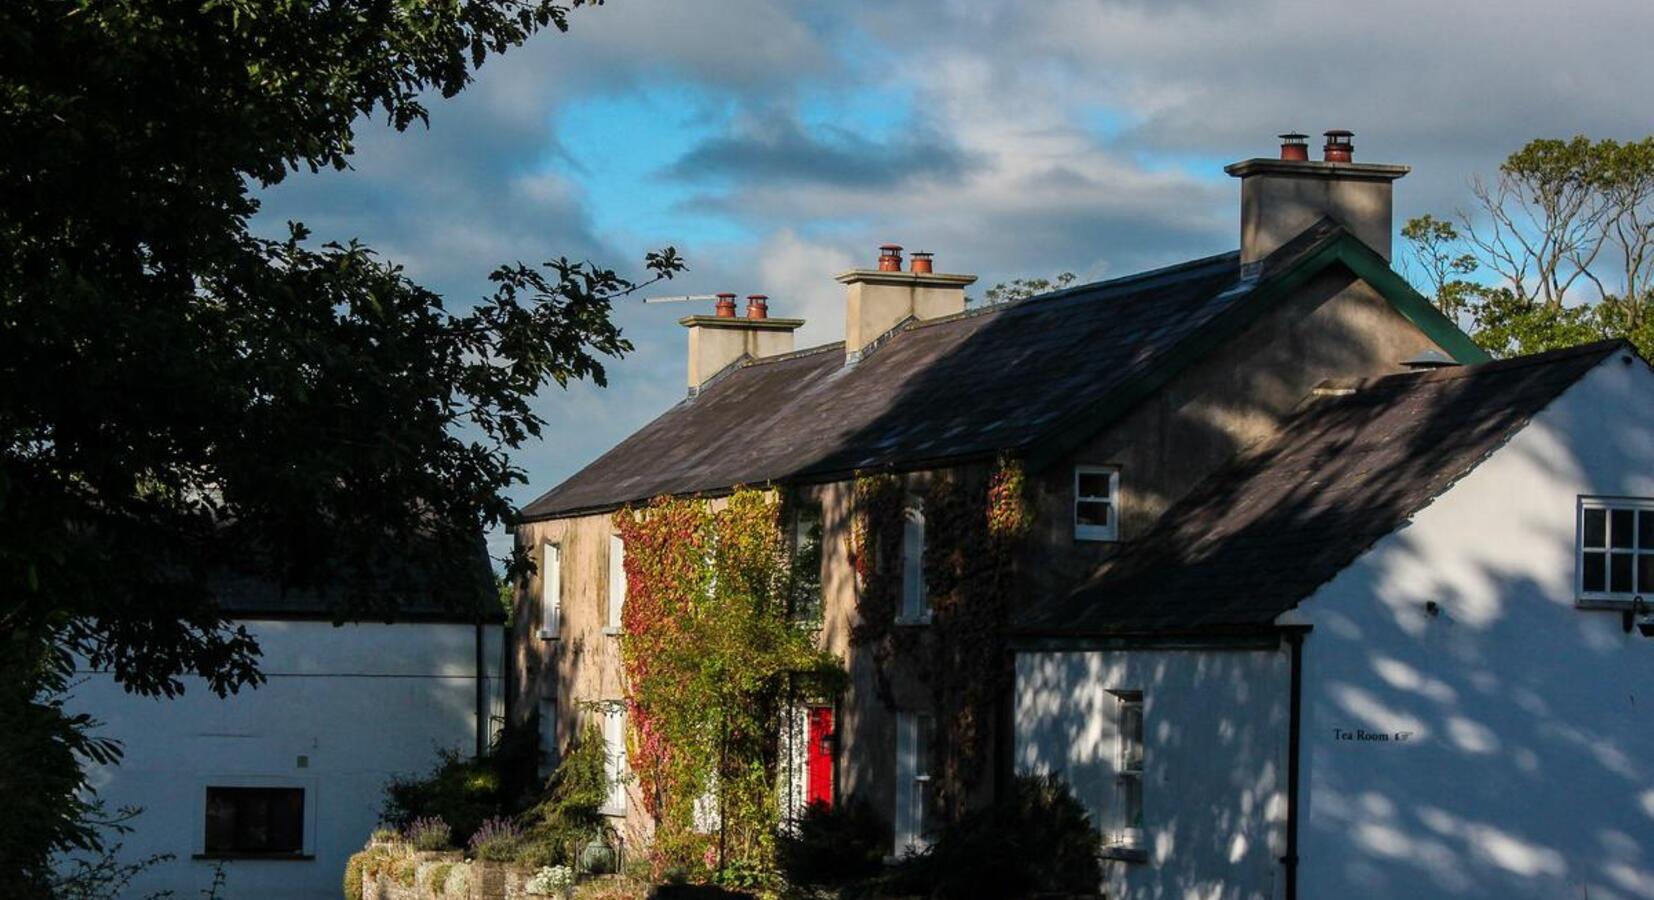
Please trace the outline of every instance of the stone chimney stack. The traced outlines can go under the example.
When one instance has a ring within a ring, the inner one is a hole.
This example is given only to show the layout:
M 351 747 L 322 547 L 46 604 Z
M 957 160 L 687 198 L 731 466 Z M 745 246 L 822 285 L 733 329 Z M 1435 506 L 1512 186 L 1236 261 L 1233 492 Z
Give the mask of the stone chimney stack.
M 1254 158 L 1226 166 L 1226 173 L 1241 179 L 1241 264 L 1259 261 L 1324 217 L 1331 217 L 1389 261 L 1392 255 L 1393 216 L 1392 207 L 1392 184 L 1411 170 L 1406 166 L 1353 162 L 1353 134 L 1347 130 L 1327 130 L 1322 161 L 1309 160 L 1307 136 L 1296 132 L 1279 135 L 1283 141 L 1279 158 Z
M 974 275 L 944 274 L 933 272 L 933 253 L 915 252 L 910 270 L 902 271 L 900 245 L 882 245 L 877 268 L 849 270 L 836 276 L 836 280 L 847 287 L 847 309 L 845 347 L 847 364 L 857 361 L 869 346 L 907 319 L 929 320 L 963 312 L 965 307 L 965 287 L 977 281 Z
M 692 315 L 681 318 L 679 324 L 688 328 L 687 388 L 692 397 L 711 378 L 742 359 L 755 359 L 792 352 L 794 346 L 794 331 L 804 324 L 804 320 L 769 317 L 766 295 L 749 295 L 745 318 L 736 315 L 735 293 L 717 294 L 714 315 Z

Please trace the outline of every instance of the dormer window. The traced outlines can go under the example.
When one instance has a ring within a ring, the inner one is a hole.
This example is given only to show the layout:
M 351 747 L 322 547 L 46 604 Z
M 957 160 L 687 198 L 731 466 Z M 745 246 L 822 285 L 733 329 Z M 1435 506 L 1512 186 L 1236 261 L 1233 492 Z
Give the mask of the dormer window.
M 1119 469 L 1114 467 L 1081 465 L 1075 468 L 1074 481 L 1074 534 L 1077 541 L 1115 541 L 1119 539 L 1118 512 Z
M 1577 540 L 1577 597 L 1582 604 L 1599 603 L 1613 605 L 1632 602 L 1636 599 L 1654 600 L 1654 498 L 1581 497 L 1579 501 Z

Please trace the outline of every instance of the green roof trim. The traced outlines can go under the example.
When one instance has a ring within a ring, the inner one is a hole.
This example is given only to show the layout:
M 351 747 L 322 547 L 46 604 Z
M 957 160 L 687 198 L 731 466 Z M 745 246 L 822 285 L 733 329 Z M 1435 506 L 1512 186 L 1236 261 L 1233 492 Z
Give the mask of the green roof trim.
M 1157 391 L 1178 374 L 1263 317 L 1330 265 L 1341 264 L 1380 294 L 1395 309 L 1462 365 L 1491 361 L 1491 356 L 1396 273 L 1376 251 L 1341 228 L 1293 264 L 1254 287 L 1249 296 L 1212 320 L 1165 355 L 1155 365 L 1113 391 L 1096 405 L 1047 429 L 1026 453 L 1028 467 L 1036 470 L 1060 460 Z

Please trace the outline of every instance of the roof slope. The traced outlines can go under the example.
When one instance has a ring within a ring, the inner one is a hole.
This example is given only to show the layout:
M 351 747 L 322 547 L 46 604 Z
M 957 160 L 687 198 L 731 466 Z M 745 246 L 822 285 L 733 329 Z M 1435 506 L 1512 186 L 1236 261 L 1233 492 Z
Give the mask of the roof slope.
M 1586 372 L 1617 350 L 1630 350 L 1622 341 L 1606 342 L 1468 367 L 1395 375 L 1337 386 L 1354 393 L 1311 398 L 1295 413 L 1278 436 L 1208 478 L 1163 515 L 1158 526 L 1110 562 L 1073 594 L 1033 608 L 1020 619 L 1018 630 L 1026 634 L 1083 635 L 1267 624 L 1310 594 L 1476 466 Z
M 1376 255 L 1330 220 L 1325 220 L 1267 258 L 1260 271 L 1244 277 L 1235 252 L 1124 278 L 1059 291 L 1013 304 L 905 325 L 853 366 L 845 364 L 842 343 L 750 362 L 727 371 L 521 511 L 528 520 L 603 510 L 665 494 L 713 492 L 744 484 L 838 475 L 879 467 L 912 467 L 1025 449 L 1076 421 L 1100 429 L 1118 409 L 1167 378 L 1171 362 L 1186 362 L 1256 317 L 1291 286 L 1334 261 L 1347 263 L 1370 281 L 1387 277 L 1396 283 L 1377 287 L 1388 295 L 1410 293 Z M 1457 339 L 1474 355 L 1475 347 L 1422 300 L 1408 309 L 1392 297 L 1405 315 L 1444 334 L 1444 346 Z

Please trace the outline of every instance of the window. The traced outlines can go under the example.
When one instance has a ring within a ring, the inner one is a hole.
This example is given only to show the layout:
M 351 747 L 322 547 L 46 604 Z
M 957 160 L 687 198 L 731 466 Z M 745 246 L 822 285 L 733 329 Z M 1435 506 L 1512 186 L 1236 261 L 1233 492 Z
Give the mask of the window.
M 931 620 L 924 574 L 925 519 L 921 501 L 911 498 L 904 512 L 904 526 L 902 542 L 902 603 L 898 621 L 909 624 L 921 624 Z
M 896 798 L 894 820 L 895 854 L 923 852 L 927 848 L 933 820 L 934 790 L 930 770 L 932 759 L 934 735 L 934 718 L 928 714 L 899 712 L 897 718 Z
M 627 765 L 625 735 L 625 709 L 620 701 L 611 701 L 603 706 L 603 736 L 605 747 L 605 779 L 609 787 L 609 794 L 602 812 L 608 815 L 624 815 L 626 811 L 626 781 Z
M 541 565 L 541 625 L 539 636 L 543 639 L 552 639 L 557 637 L 559 633 L 561 613 L 561 582 L 560 549 L 557 544 L 547 543 L 543 546 Z
M 206 855 L 298 856 L 304 853 L 305 790 L 298 787 L 210 787 L 206 788 L 206 806 L 204 851 Z
M 1113 691 L 1118 701 L 1117 736 L 1117 813 L 1111 845 L 1127 848 L 1141 847 L 1143 836 L 1144 740 L 1144 706 L 1141 691 Z
M 1579 505 L 1577 552 L 1578 556 L 1578 597 L 1582 600 L 1628 602 L 1640 596 L 1654 600 L 1654 499 L 1580 497 Z
M 1093 541 L 1113 541 L 1118 539 L 1118 497 L 1119 469 L 1110 467 L 1078 466 L 1075 470 L 1075 518 L 1075 539 Z
M 627 589 L 627 583 L 624 565 L 625 553 L 624 540 L 618 535 L 611 535 L 609 541 L 608 572 L 608 602 L 607 633 L 620 634 L 622 627 L 622 616 Z
M 818 622 L 822 615 L 822 589 L 821 576 L 823 527 L 820 503 L 799 503 L 794 509 L 792 527 L 792 590 L 789 613 L 794 622 L 810 624 Z
M 556 769 L 560 756 L 557 735 L 557 707 L 555 695 L 549 680 L 542 688 L 537 707 L 537 720 L 539 751 L 539 773 L 543 779 Z

